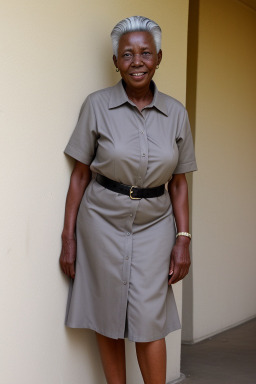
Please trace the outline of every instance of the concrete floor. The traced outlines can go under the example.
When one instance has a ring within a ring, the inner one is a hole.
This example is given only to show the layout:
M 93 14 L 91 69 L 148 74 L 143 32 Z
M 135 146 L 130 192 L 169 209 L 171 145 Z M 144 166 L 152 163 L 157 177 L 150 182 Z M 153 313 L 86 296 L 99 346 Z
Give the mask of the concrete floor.
M 256 318 L 248 322 L 198 343 L 191 345 L 182 345 L 181 360 L 181 371 L 186 378 L 178 382 L 182 384 L 256 384 Z

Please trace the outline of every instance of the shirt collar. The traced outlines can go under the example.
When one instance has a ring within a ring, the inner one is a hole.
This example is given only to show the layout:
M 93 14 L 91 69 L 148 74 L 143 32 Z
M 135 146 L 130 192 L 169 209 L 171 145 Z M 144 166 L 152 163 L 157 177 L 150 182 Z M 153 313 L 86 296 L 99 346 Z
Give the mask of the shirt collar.
M 112 109 L 120 106 L 126 103 L 128 103 L 134 106 L 134 103 L 128 98 L 124 88 L 123 85 L 122 80 L 121 80 L 113 87 L 112 88 L 109 103 L 109 109 Z M 166 103 L 165 95 L 158 91 L 158 90 L 154 82 L 152 80 L 152 85 L 154 89 L 154 96 L 152 102 L 146 108 L 154 107 L 167 116 L 168 116 L 168 109 Z

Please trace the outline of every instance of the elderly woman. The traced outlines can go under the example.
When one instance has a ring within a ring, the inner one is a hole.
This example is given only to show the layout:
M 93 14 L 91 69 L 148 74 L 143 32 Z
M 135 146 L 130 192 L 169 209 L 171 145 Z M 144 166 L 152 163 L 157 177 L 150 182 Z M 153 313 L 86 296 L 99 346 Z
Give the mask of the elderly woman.
M 69 293 L 66 318 L 66 326 L 73 328 L 87 328 L 95 331 L 106 378 L 108 384 L 125 384 L 125 352 L 124 337 L 135 342 L 139 366 L 145 384 L 165 384 L 166 358 L 165 335 L 180 328 L 180 324 L 171 285 L 184 278 L 188 273 L 190 264 L 189 245 L 191 236 L 189 231 L 188 191 L 185 173 L 196 170 L 196 165 L 189 122 L 186 110 L 178 101 L 158 91 L 152 79 L 161 62 L 161 29 L 155 22 L 144 17 L 135 16 L 123 20 L 116 25 L 111 34 L 114 54 L 113 58 L 114 64 L 122 79 L 115 86 L 98 91 L 88 96 L 82 107 L 78 122 L 64 152 L 76 160 L 67 196 L 60 262 L 63 272 L 72 278 Z M 168 191 L 164 186 L 168 182 Z

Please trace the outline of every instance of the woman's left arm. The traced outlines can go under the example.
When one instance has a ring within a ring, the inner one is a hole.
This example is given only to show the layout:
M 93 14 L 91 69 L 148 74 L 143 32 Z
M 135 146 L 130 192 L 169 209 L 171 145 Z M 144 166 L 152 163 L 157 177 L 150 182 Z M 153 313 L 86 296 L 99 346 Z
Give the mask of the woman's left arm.
M 177 228 L 177 232 L 189 232 L 189 215 L 188 192 L 188 188 L 186 179 L 185 174 L 175 174 L 169 183 L 168 188 L 173 208 L 173 211 L 176 223 Z M 190 265 L 191 264 L 189 250 L 190 238 L 185 236 L 177 236 L 176 241 L 171 253 L 170 265 L 170 269 L 169 273 L 173 275 L 172 276 L 169 281 L 169 285 L 173 284 L 184 278 L 188 274 Z

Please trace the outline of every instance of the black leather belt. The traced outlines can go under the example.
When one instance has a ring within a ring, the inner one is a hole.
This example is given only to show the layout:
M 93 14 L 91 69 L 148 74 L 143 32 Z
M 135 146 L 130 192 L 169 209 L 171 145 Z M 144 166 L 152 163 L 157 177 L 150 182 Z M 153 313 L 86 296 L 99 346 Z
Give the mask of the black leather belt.
M 150 188 L 140 188 L 136 186 L 127 185 L 117 182 L 99 174 L 96 175 L 96 180 L 99 184 L 108 189 L 115 192 L 123 194 L 128 196 L 132 199 L 135 200 L 145 198 L 151 198 L 160 196 L 164 194 L 165 186 L 163 183 L 161 186 Z

